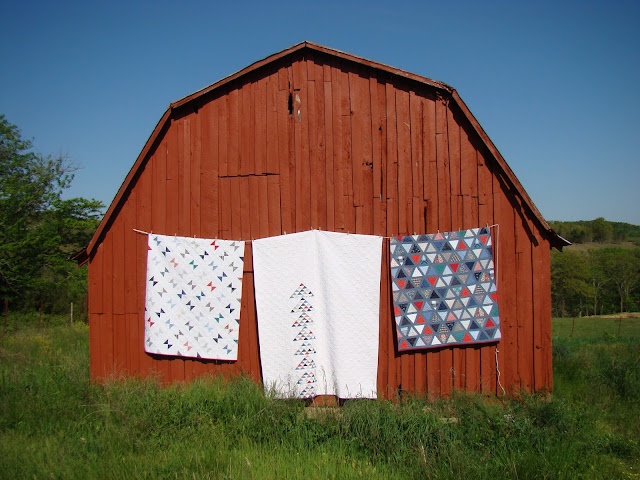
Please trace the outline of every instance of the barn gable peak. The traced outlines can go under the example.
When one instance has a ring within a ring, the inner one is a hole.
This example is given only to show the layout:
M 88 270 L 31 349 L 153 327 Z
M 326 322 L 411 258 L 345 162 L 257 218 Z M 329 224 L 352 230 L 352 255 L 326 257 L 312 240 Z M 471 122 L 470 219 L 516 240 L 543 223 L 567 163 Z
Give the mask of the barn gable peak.
M 560 249 L 567 244 L 565 240 L 555 234 L 538 210 L 498 150 L 458 94 L 455 89 L 444 83 L 358 56 L 307 41 L 304 41 L 257 61 L 246 67 L 204 88 L 171 103 L 157 124 L 120 188 L 85 251 L 78 254 L 76 258 L 81 261 L 86 261 L 94 250 L 136 181 L 139 173 L 157 141 L 179 113 L 191 108 L 196 109 L 209 96 L 223 90 L 244 77 L 264 71 L 271 65 L 275 65 L 279 62 L 293 62 L 297 57 L 308 52 L 321 60 L 339 59 L 350 64 L 386 74 L 391 78 L 401 78 L 424 85 L 435 90 L 435 96 L 446 99 L 450 104 L 455 106 L 478 136 L 479 140 L 496 162 L 504 180 L 517 197 L 520 205 L 531 214 L 542 236 L 548 239 L 551 245 Z

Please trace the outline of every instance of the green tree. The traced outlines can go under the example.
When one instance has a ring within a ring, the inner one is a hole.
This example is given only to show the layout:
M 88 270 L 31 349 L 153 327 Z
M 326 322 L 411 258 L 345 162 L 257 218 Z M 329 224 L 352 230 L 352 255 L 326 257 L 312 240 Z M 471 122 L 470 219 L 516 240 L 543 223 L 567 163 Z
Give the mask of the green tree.
M 599 217 L 591 222 L 592 237 L 592 241 L 602 243 L 611 242 L 613 238 L 613 225 L 602 217 Z
M 558 316 L 577 315 L 581 314 L 591 302 L 593 295 L 593 288 L 590 281 L 589 263 L 586 256 L 578 252 L 566 251 L 564 252 L 552 252 L 551 274 L 552 288 L 552 302 L 554 314 Z
M 624 248 L 620 247 L 608 247 L 600 249 L 597 253 L 597 258 L 603 273 L 619 300 L 619 312 L 625 312 L 632 298 L 632 294 L 640 287 L 640 257 L 635 249 Z
M 62 156 L 44 156 L 34 152 L 30 141 L 22 139 L 20 130 L 0 114 L 0 295 L 10 300 L 13 306 L 29 307 L 39 300 L 47 301 L 49 308 L 54 308 L 56 302 L 67 302 L 81 297 L 86 289 L 85 272 L 79 272 L 70 256 L 86 245 L 97 225 L 103 206 L 101 202 L 82 198 L 62 199 L 62 194 L 71 185 L 76 169 Z
M 592 285 L 593 299 L 593 313 L 597 315 L 598 313 L 602 314 L 604 305 L 603 298 L 606 294 L 606 289 L 609 284 L 610 286 L 610 279 L 607 275 L 604 265 L 604 261 L 602 253 L 604 249 L 593 249 L 588 252 L 589 267 L 590 271 L 589 273 Z

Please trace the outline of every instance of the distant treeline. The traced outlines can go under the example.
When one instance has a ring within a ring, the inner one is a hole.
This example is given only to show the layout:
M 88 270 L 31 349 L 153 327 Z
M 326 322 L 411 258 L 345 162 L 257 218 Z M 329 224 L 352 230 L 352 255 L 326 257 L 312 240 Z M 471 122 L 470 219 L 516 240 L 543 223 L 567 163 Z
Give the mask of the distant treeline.
M 575 244 L 591 242 L 597 243 L 589 248 L 574 246 L 565 248 L 563 252 L 553 251 L 551 259 L 552 303 L 553 315 L 557 317 L 615 313 L 640 310 L 640 226 L 617 222 L 609 222 L 602 218 L 590 221 L 568 222 L 550 222 L 555 231 Z
M 600 243 L 614 243 L 631 242 L 640 247 L 640 226 L 630 224 L 621 222 L 612 222 L 600 217 L 593 220 L 569 221 L 554 221 L 548 222 L 554 231 L 571 242 L 577 244 L 593 242 Z

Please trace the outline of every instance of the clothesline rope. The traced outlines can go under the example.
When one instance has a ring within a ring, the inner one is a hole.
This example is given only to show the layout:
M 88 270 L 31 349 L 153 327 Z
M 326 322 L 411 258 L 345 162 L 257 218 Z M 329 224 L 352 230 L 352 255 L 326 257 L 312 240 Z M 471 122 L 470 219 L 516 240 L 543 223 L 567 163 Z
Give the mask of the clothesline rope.
M 499 224 L 495 224 L 491 225 L 486 225 L 486 228 L 490 228 L 497 227 L 496 230 L 496 245 L 498 242 L 498 232 Z M 137 233 L 142 234 L 148 235 L 154 233 L 152 232 L 147 232 L 143 230 L 132 228 L 133 231 Z M 395 236 L 382 236 L 382 238 L 387 239 L 396 238 L 399 236 L 397 235 Z M 311 231 L 322 231 L 324 230 L 318 229 L 311 229 Z M 350 234 L 350 231 L 345 233 Z M 437 233 L 440 233 L 439 229 Z M 283 233 L 286 235 L 286 232 Z

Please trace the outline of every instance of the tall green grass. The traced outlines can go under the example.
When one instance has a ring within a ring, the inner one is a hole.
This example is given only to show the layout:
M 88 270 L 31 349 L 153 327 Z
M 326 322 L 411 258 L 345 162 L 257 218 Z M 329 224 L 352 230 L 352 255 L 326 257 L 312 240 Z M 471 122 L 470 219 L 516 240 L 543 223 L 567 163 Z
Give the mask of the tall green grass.
M 160 387 L 154 380 L 116 379 L 105 384 L 90 384 L 88 376 L 88 334 L 86 325 L 76 324 L 37 329 L 29 326 L 12 332 L 0 340 L 0 478 L 264 478 L 268 479 L 299 478 L 635 478 L 640 456 L 638 354 L 638 343 L 634 338 L 598 340 L 554 338 L 555 392 L 551 398 L 528 394 L 508 400 L 460 394 L 430 403 L 417 397 L 403 397 L 394 402 L 361 400 L 347 401 L 341 409 L 306 410 L 302 402 L 267 398 L 256 384 L 244 377 L 230 382 L 217 378 L 204 378 L 187 385 Z

